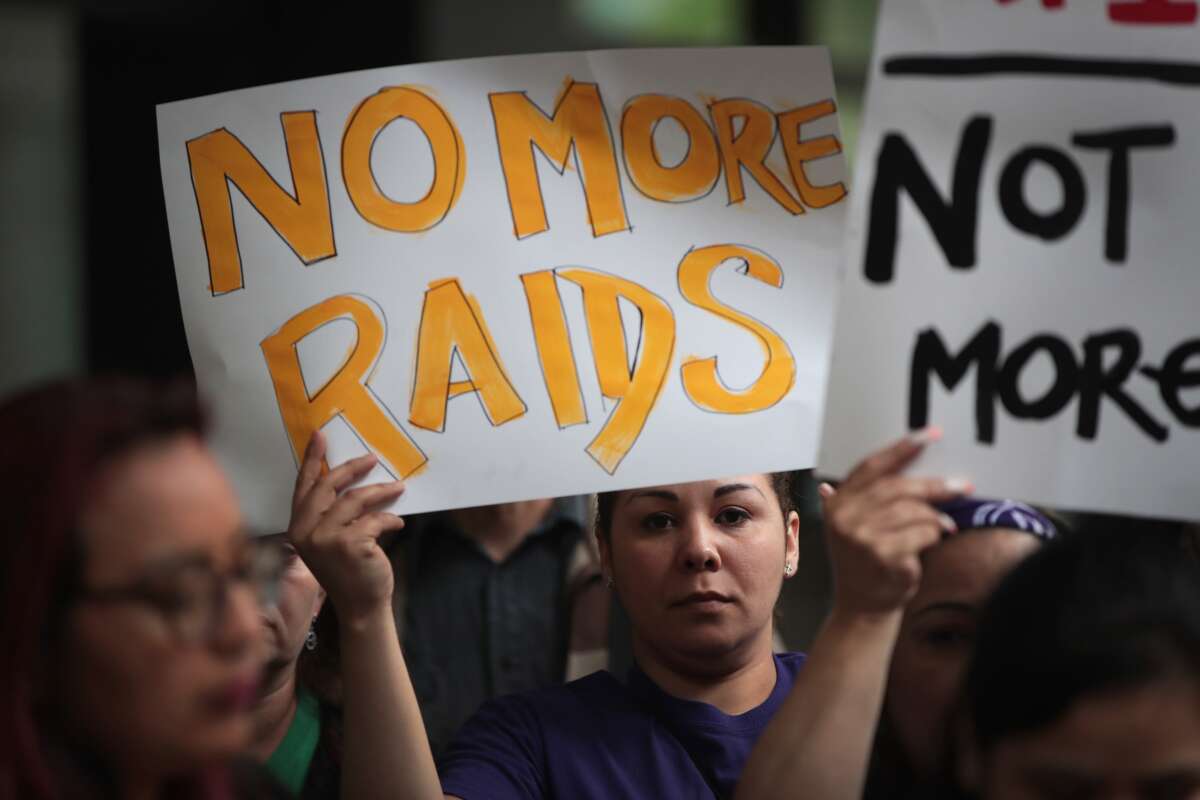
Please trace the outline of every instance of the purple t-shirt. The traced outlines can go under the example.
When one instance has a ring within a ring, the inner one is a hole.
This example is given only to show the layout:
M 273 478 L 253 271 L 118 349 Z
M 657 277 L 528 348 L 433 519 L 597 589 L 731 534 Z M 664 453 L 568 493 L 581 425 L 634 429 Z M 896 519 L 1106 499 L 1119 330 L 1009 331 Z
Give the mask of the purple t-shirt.
M 697 798 L 730 797 L 755 741 L 785 699 L 805 658 L 801 653 L 775 655 L 777 681 L 769 697 L 759 706 L 738 716 L 728 716 L 710 704 L 670 697 L 635 666 L 625 686 L 604 670 L 559 687 L 510 696 L 487 702 L 463 727 L 438 766 L 444 793 L 470 800 L 526 800 L 530 798 Z

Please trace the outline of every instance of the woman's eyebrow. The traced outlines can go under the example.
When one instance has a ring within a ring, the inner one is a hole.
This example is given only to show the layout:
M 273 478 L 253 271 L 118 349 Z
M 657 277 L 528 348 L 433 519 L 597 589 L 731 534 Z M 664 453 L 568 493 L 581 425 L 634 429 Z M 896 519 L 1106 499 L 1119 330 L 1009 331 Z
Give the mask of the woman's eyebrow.
M 168 554 L 152 560 L 147 563 L 141 571 L 142 575 L 153 577 L 171 574 L 183 570 L 197 568 L 212 568 L 212 559 L 203 553 L 192 551 L 187 552 Z
M 725 495 L 739 491 L 746 490 L 751 490 L 757 492 L 765 500 L 767 496 L 757 487 L 750 484 L 740 483 L 723 485 L 717 488 L 713 493 L 714 498 L 719 498 Z
M 639 498 L 646 497 L 665 500 L 671 502 L 678 502 L 679 499 L 677 495 L 671 491 L 659 489 L 648 489 L 633 492 L 628 495 L 625 500 L 625 505 Z
M 932 612 L 947 612 L 964 613 L 973 616 L 977 611 L 976 607 L 969 603 L 958 601 L 947 601 L 945 602 L 934 603 L 920 609 L 913 614 L 914 618 Z
M 143 573 L 153 575 L 168 574 L 181 570 L 198 568 L 215 569 L 219 563 L 214 561 L 212 553 L 201 549 L 192 549 L 167 553 L 152 559 L 144 566 Z M 241 530 L 236 534 L 231 542 L 232 549 L 230 554 L 235 561 L 246 554 L 255 547 L 264 546 L 283 546 L 289 544 L 285 534 L 251 537 L 247 531 Z

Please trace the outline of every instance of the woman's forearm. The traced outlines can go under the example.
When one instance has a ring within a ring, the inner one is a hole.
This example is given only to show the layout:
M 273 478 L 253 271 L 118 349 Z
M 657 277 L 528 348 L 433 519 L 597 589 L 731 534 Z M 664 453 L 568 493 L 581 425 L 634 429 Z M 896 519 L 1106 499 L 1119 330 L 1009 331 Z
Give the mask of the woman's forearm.
M 341 787 L 343 800 L 371 800 L 376 797 L 391 800 L 442 800 L 443 796 L 418 704 L 401 650 L 390 606 L 383 606 L 377 611 L 358 619 L 342 621 L 340 636 L 344 702 L 344 752 Z
M 763 733 L 748 760 L 737 788 L 736 797 L 758 800 L 796 800 L 858 800 L 862 795 L 869 758 L 884 696 L 891 653 L 900 627 L 901 611 L 878 615 L 841 615 L 835 610 L 826 621 L 785 703 Z

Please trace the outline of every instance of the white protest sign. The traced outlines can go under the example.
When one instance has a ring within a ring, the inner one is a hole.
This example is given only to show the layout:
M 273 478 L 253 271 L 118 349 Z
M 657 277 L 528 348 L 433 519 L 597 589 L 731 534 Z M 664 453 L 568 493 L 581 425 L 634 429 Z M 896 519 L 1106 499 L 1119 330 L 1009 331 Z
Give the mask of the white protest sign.
M 163 105 L 158 111 L 161 164 L 182 309 L 200 389 L 215 407 L 214 446 L 242 492 L 252 524 L 277 528 L 284 525 L 297 459 L 314 429 L 329 432 L 331 464 L 372 449 L 382 460 L 371 480 L 404 475 L 409 488 L 396 507 L 403 513 L 807 466 L 814 464 L 843 228 L 843 168 L 828 55 L 819 47 L 599 52 L 487 59 L 381 69 L 262 87 Z
M 820 466 L 831 474 L 843 473 L 863 455 L 907 430 L 940 423 L 947 435 L 920 463 L 920 471 L 970 476 L 983 494 L 1015 497 L 1069 508 L 1199 519 L 1200 329 L 1196 309 L 1200 294 L 1200 190 L 1193 165 L 1200 160 L 1200 32 L 1194 2 L 1069 0 L 884 0 L 881 8 L 855 194 L 850 210 L 845 280 L 839 309 Z

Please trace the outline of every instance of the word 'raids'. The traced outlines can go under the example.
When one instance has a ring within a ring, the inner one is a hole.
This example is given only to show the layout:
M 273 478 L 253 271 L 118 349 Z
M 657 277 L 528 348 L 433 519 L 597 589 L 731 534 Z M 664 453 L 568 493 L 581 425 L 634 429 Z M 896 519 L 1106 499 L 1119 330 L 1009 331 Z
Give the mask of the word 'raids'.
M 631 280 L 585 268 L 560 268 L 521 275 L 538 360 L 559 429 L 589 422 L 558 284 L 559 279 L 580 286 L 591 353 L 602 395 L 620 401 L 585 450 L 599 466 L 612 475 L 640 435 L 664 388 L 676 348 L 676 319 L 668 301 Z M 348 294 L 331 297 L 300 312 L 260 343 L 292 447 L 299 460 L 312 434 L 337 416 L 343 418 L 396 475 L 408 477 L 429 460 L 369 385 L 387 337 L 385 318 L 368 298 Z M 505 369 L 476 299 L 465 293 L 457 277 L 433 281 L 425 293 L 418 331 L 408 423 L 427 431 L 444 431 L 448 400 L 467 393 L 476 394 L 490 423 L 498 427 L 526 415 L 527 407 Z M 710 276 L 721 266 L 732 263 L 739 273 L 775 288 L 783 287 L 783 268 L 767 253 L 743 245 L 720 244 L 688 250 L 677 268 L 677 283 L 684 300 L 753 334 L 762 349 L 764 364 L 758 377 L 745 389 L 731 389 L 720 379 L 717 357 L 686 357 L 679 370 L 684 392 L 693 404 L 706 411 L 727 414 L 749 414 L 769 408 L 784 398 L 796 383 L 796 362 L 785 340 L 766 324 L 721 302 L 710 292 Z M 298 342 L 338 318 L 351 321 L 356 329 L 355 345 L 336 374 L 313 392 L 306 383 L 297 349 Z M 618 304 L 623 299 L 639 310 L 638 347 L 632 368 Z M 452 379 L 452 364 L 457 357 L 470 377 L 460 382 Z

